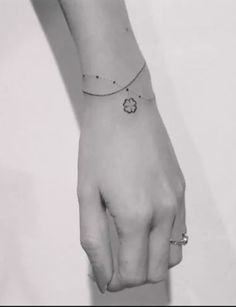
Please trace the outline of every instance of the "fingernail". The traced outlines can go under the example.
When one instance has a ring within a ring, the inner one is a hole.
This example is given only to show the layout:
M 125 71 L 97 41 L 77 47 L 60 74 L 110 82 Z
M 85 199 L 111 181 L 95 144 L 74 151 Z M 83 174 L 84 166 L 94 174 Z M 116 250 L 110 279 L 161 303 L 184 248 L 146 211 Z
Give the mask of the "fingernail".
M 101 293 L 104 294 L 105 293 L 107 289 L 107 285 L 103 285 L 103 286 L 98 285 L 98 287 Z
M 93 272 L 94 272 L 95 279 L 98 287 L 101 293 L 105 293 L 107 289 L 107 278 L 106 278 L 104 270 L 103 270 L 99 268 L 94 268 Z

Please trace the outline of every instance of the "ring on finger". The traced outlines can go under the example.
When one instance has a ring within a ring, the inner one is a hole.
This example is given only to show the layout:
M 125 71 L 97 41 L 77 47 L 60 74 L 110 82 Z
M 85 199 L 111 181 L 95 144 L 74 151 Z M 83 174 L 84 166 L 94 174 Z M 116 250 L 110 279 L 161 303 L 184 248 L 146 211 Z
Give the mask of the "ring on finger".
M 170 242 L 170 244 L 178 246 L 183 246 L 187 245 L 189 238 L 187 234 L 188 233 L 182 233 L 182 239 L 178 241 L 174 240 L 171 239 Z

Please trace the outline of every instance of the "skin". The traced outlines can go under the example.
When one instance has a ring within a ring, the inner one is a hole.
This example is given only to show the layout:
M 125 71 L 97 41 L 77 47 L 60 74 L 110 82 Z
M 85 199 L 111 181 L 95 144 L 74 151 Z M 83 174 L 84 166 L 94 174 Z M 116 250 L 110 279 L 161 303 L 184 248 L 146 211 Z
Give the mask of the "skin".
M 116 291 L 149 283 L 158 283 L 166 278 L 168 270 L 182 261 L 182 247 L 169 244 L 170 239 L 179 240 L 186 230 L 185 221 L 185 205 L 184 201 L 185 181 L 166 130 L 157 108 L 155 99 L 149 102 L 137 98 L 137 112 L 129 114 L 124 112 L 122 104 L 128 93 L 124 91 L 114 95 L 102 98 L 84 95 L 84 111 L 81 120 L 81 130 L 78 169 L 78 192 L 80 208 L 81 243 L 92 265 L 95 279 L 100 290 Z M 78 49 L 83 73 L 95 74 L 110 76 L 126 85 L 143 65 L 144 59 L 139 49 L 130 25 L 123 1 L 97 0 L 60 1 L 60 2 Z M 131 87 L 148 98 L 154 96 L 148 67 Z M 115 224 L 119 241 L 118 251 L 112 253 L 110 239 L 110 231 L 107 212 L 109 212 Z M 109 92 L 109 84 L 97 84 L 91 81 L 90 87 L 95 91 L 102 89 Z

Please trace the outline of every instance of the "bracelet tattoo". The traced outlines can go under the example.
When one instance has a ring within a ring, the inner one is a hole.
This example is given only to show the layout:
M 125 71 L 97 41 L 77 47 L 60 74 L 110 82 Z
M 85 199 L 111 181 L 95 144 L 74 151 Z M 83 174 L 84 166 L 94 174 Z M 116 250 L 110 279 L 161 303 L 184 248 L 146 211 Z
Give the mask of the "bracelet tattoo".
M 86 90 L 83 90 L 83 93 L 92 96 L 103 97 L 110 96 L 123 91 L 126 91 L 128 97 L 124 100 L 123 105 L 123 111 L 129 114 L 134 113 L 136 112 L 137 108 L 137 99 L 144 100 L 149 102 L 156 98 L 154 97 L 150 97 L 152 98 L 145 97 L 142 95 L 131 89 L 130 88 L 130 87 L 136 80 L 146 67 L 146 62 L 142 67 L 136 75 L 128 84 L 124 86 L 118 83 L 117 81 L 106 78 L 99 75 L 95 75 L 83 74 L 83 79 L 85 80 L 88 78 L 101 79 L 99 80 L 105 81 L 111 83 L 117 87 L 118 87 L 118 89 L 112 92 L 102 94 L 90 92 Z M 132 96 L 136 96 L 137 97 L 136 99 Z

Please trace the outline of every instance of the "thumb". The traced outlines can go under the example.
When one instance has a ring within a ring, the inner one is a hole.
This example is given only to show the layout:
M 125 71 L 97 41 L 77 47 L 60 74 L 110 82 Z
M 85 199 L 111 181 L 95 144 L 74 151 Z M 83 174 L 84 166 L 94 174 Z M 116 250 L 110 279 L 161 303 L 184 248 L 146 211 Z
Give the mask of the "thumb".
M 80 234 L 81 244 L 87 255 L 90 261 L 93 271 L 94 277 L 99 289 L 103 294 L 106 290 L 107 286 L 111 279 L 113 270 L 112 256 L 109 235 L 109 230 L 106 209 L 102 203 L 100 194 L 97 188 L 90 188 L 85 189 L 80 189 L 78 194 L 79 198 L 80 212 Z

